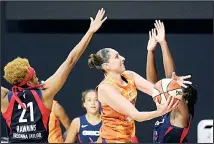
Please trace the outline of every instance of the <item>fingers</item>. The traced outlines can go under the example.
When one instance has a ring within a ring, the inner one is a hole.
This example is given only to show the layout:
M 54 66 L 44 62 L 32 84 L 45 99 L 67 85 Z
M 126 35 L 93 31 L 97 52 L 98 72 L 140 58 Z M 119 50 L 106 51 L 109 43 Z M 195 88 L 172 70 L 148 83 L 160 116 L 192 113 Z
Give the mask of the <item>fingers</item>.
M 170 96 L 167 98 L 166 105 L 169 105 L 171 97 L 170 99 Z
M 172 110 L 174 110 L 178 105 L 180 101 L 181 100 L 177 100 L 175 104 L 174 103 L 171 109 Z
M 105 11 L 102 7 L 100 15 L 100 17 L 98 18 L 102 19 L 105 13 Z
M 91 22 L 94 20 L 92 19 L 94 18 L 90 17 Z
M 161 25 L 163 29 L 165 29 L 164 24 L 165 23 L 161 22 Z
M 101 22 L 104 23 L 102 22 L 106 21 L 107 17 L 107 15 Z
M 186 75 L 188 76 L 182 76 L 182 79 L 186 79 L 191 78 L 191 75 Z
M 96 19 L 100 14 L 100 9 L 99 9 L 95 17 Z
M 179 84 L 183 87 L 186 88 L 188 87 L 182 83 L 183 84 Z
M 154 100 L 156 104 L 156 106 L 160 105 L 158 101 L 157 96 Z
M 157 20 L 155 20 L 155 24 L 154 24 L 156 29 L 159 31 L 160 27 Z
M 149 39 L 151 39 L 152 38 L 151 31 L 149 31 Z
M 184 84 L 190 84 L 191 86 L 192 82 L 190 81 L 183 81 Z
M 152 29 L 152 36 L 156 36 L 156 29 L 154 29 L 156 28 Z
M 105 14 L 105 10 L 102 8 L 103 9 L 98 10 L 97 14 L 95 18 L 96 19 L 97 19 L 101 20 L 103 18 L 104 14 Z M 101 21 L 103 21 L 103 23 L 107 18 L 106 17 L 103 19 L 106 19 Z
M 155 24 L 154 22 L 155 27 L 157 30 L 158 31 L 162 29 L 163 31 L 165 28 L 163 22 L 162 22 L 159 20 L 155 20 Z
M 155 28 L 150 31 L 149 32 L 149 39 L 154 38 L 155 38 L 156 34 L 156 29 Z
M 172 99 L 170 95 L 168 98 L 171 99 L 170 104 L 168 106 L 170 109 L 172 106 L 175 98 L 173 96 Z

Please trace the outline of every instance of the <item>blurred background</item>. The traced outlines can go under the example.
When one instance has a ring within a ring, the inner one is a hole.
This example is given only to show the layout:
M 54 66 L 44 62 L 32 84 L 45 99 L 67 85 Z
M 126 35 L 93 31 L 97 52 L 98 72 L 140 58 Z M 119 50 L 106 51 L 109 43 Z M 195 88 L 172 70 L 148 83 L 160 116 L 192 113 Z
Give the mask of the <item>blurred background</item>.
M 89 46 L 72 71 L 65 85 L 56 96 L 56 100 L 60 102 L 71 120 L 78 116 L 83 115 L 84 111 L 81 106 L 81 92 L 87 89 L 94 89 L 103 78 L 103 74 L 95 69 L 89 69 L 87 62 L 89 54 L 94 53 L 100 49 L 106 47 L 110 47 L 115 49 L 126 58 L 126 68 L 135 71 L 145 78 L 146 59 L 147 51 L 148 33 L 154 26 L 154 22 L 157 18 L 164 22 L 166 31 L 166 36 L 170 50 L 173 56 L 176 67 L 176 71 L 178 75 L 184 75 L 191 74 L 193 83 L 198 85 L 198 102 L 196 106 L 196 112 L 190 130 L 188 138 L 190 143 L 194 143 L 199 142 L 198 131 L 200 129 L 204 135 L 202 139 L 211 139 L 210 135 L 204 132 L 212 127 L 213 113 L 213 2 L 142 2 L 80 2 L 25 2 L 7 2 L 1 2 L 1 85 L 7 88 L 12 87 L 3 78 L 3 67 L 10 61 L 18 56 L 28 58 L 32 67 L 34 67 L 40 80 L 44 80 L 54 73 L 61 63 L 64 61 L 68 54 L 80 40 L 89 27 L 90 21 L 89 16 L 95 16 L 98 9 L 103 7 L 106 11 L 108 19 L 97 33 L 93 37 Z M 152 142 L 152 130 L 156 119 L 140 123 L 136 123 L 136 134 L 140 142 Z M 150 111 L 155 109 L 155 105 L 151 98 L 139 91 L 136 106 L 139 111 Z M 165 77 L 163 69 L 162 56 L 159 45 L 156 54 L 156 62 L 158 69 L 160 79 Z M 6 126 L 5 121 L 1 118 L 1 137 L 6 137 Z M 198 125 L 202 120 L 207 120 L 210 122 L 203 121 L 199 128 Z

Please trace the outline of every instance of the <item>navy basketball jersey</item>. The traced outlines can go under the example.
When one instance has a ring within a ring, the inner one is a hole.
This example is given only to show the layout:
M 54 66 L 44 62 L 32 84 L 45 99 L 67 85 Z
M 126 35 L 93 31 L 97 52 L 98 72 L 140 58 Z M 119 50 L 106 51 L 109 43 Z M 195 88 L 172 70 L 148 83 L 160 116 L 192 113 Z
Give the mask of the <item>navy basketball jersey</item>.
M 9 130 L 9 139 L 10 143 L 20 143 L 25 142 L 44 143 L 48 142 L 48 124 L 50 112 L 50 110 L 45 107 L 41 99 L 42 99 L 42 95 L 40 90 L 39 89 L 33 90 L 29 90 L 25 89 L 25 90 L 21 92 L 17 92 L 17 95 L 20 99 L 27 109 L 27 110 L 23 109 L 16 101 L 11 91 L 8 93 L 8 97 L 9 105 L 6 112 L 3 115 L 4 119 L 6 120 L 7 126 Z
M 187 142 L 187 135 L 189 131 L 191 120 L 191 114 L 190 116 L 189 123 L 187 128 L 181 128 L 171 125 L 170 120 L 170 113 L 167 113 L 158 120 L 155 124 L 153 134 L 153 143 L 183 143 Z
M 80 127 L 78 135 L 78 142 L 81 143 L 92 143 L 96 142 L 100 135 L 99 131 L 102 124 L 102 122 L 101 122 L 96 125 L 92 125 L 87 121 L 86 116 L 87 115 L 84 115 L 80 117 Z

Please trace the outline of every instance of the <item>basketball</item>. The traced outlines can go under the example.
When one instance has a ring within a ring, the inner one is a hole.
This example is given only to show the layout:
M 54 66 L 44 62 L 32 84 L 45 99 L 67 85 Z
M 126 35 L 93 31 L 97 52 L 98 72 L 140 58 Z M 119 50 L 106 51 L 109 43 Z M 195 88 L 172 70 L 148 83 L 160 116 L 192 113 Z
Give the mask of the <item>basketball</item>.
M 154 86 L 152 94 L 153 100 L 157 99 L 158 103 L 162 104 L 162 103 L 166 101 L 169 96 L 173 97 L 175 98 L 173 102 L 173 104 L 177 102 L 177 100 L 181 100 L 183 95 L 183 91 L 181 87 L 175 80 L 167 78 L 163 79 L 157 82 Z

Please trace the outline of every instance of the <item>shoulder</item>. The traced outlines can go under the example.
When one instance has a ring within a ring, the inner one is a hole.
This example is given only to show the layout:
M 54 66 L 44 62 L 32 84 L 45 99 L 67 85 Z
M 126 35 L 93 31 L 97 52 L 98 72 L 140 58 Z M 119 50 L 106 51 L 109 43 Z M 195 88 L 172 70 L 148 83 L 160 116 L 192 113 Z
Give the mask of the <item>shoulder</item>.
M 77 117 L 73 119 L 71 123 L 77 125 L 81 124 L 80 123 L 80 117 Z
M 80 128 L 80 117 L 77 117 L 73 119 L 70 126 L 72 127 L 76 127 L 75 128 L 78 132 Z
M 133 77 L 135 73 L 135 72 L 130 70 L 126 70 L 125 72 L 124 70 L 124 74 L 126 74 L 131 77 L 133 78 Z
M 99 89 L 97 90 L 99 94 L 100 93 L 105 94 L 105 93 L 109 93 L 109 92 L 117 90 L 115 87 L 116 86 L 111 85 L 113 84 L 107 83 L 103 83 L 99 85 Z

